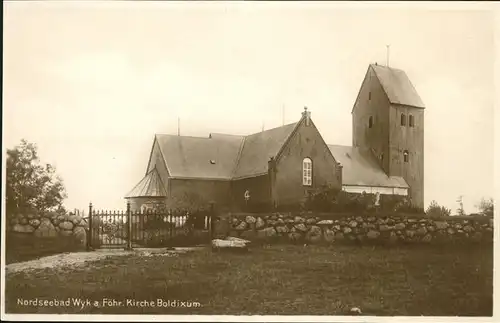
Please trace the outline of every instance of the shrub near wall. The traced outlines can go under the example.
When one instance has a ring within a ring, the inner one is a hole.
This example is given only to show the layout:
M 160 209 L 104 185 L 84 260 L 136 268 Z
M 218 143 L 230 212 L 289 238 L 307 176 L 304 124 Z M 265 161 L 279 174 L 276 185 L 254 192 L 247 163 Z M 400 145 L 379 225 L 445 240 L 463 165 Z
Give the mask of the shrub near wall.
M 404 215 L 369 215 L 362 216 L 331 214 L 331 219 L 325 219 L 325 214 L 317 214 L 311 213 L 296 215 L 289 213 L 277 213 L 273 214 L 236 214 L 229 217 L 229 225 L 228 235 L 251 240 L 258 240 L 271 242 L 318 243 L 340 243 L 344 242 L 359 243 L 415 243 L 482 242 L 493 243 L 493 220 L 489 218 L 456 217 L 436 218 L 415 217 Z

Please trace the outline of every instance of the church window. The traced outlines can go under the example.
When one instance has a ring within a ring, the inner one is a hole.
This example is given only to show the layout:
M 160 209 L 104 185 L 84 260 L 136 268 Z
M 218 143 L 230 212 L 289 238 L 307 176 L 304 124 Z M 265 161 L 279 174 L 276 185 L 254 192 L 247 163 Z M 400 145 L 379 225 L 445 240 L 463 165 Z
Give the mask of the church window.
M 414 127 L 414 117 L 413 115 L 409 115 L 409 125 L 410 127 Z
M 311 186 L 312 184 L 312 160 L 309 158 L 304 158 L 303 161 L 303 185 L 307 186 Z
M 369 100 L 371 100 L 371 92 L 369 92 Z
M 369 118 L 369 128 L 372 128 L 373 124 L 373 118 L 371 115 Z
M 406 115 L 402 113 L 401 116 L 401 126 L 406 126 Z
M 404 162 L 408 162 L 409 160 L 409 154 L 408 150 L 405 150 L 403 154 L 404 160 Z

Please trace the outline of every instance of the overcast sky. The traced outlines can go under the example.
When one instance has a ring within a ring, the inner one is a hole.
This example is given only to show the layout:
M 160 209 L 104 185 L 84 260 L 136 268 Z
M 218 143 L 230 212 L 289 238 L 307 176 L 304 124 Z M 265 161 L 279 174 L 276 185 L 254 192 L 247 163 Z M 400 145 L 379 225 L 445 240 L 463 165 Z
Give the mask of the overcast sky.
M 282 106 L 285 106 L 285 123 L 297 122 L 305 105 L 309 107 L 314 121 L 327 143 L 350 145 L 352 138 L 351 109 L 369 63 L 386 64 L 386 44 L 390 44 L 390 65 L 405 70 L 426 105 L 425 118 L 425 203 L 435 200 L 455 210 L 457 197 L 463 194 L 466 211 L 473 211 L 480 197 L 493 197 L 494 17 L 491 5 L 439 4 L 382 5 L 319 3 L 214 3 L 210 4 L 117 2 L 113 3 L 23 2 L 4 4 L 4 44 L 3 99 L 4 147 L 12 148 L 23 138 L 38 144 L 41 160 L 55 165 L 68 190 L 67 207 L 84 209 L 91 200 L 97 208 L 125 208 L 123 196 L 143 177 L 155 133 L 176 133 L 178 116 L 182 135 L 206 136 L 211 132 L 248 134 L 282 125 Z

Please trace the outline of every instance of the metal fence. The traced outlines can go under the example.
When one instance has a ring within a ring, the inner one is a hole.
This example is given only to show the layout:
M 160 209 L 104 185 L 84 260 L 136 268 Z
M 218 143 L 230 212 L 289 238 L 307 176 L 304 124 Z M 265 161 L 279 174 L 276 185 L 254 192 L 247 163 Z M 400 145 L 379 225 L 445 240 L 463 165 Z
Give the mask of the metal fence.
M 87 243 L 88 250 L 99 248 L 121 248 L 130 249 L 138 247 L 158 247 L 181 246 L 189 246 L 209 243 L 212 235 L 212 227 L 213 209 L 192 211 L 182 210 L 163 210 L 131 211 L 128 203 L 126 211 L 118 211 L 94 210 L 90 203 L 88 221 L 89 227 Z

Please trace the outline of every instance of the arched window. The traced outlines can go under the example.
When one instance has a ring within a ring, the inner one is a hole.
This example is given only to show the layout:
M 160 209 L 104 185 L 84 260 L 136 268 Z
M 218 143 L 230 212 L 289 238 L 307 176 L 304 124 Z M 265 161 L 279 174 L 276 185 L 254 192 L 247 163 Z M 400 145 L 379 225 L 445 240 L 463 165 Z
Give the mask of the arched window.
M 403 152 L 404 162 L 408 162 L 409 160 L 409 154 L 408 150 L 406 150 Z
M 402 113 L 401 116 L 401 126 L 406 126 L 406 115 Z
M 311 186 L 312 184 L 312 160 L 309 158 L 304 158 L 303 161 L 303 185 L 307 186 Z
M 369 118 L 369 128 L 372 128 L 373 124 L 373 118 L 371 115 Z
M 414 127 L 414 117 L 413 115 L 409 115 L 409 125 L 410 127 Z

